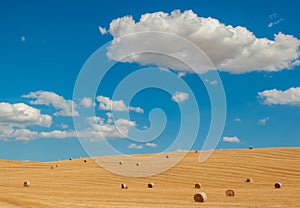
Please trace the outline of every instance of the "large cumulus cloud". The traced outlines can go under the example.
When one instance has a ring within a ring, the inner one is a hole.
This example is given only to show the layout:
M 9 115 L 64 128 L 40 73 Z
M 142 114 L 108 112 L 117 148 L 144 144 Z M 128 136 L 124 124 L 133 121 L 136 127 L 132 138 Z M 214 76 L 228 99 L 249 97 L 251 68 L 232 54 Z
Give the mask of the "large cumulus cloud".
M 128 57 L 121 61 L 128 62 L 136 62 L 143 65 L 155 65 L 170 68 L 181 71 L 191 70 L 176 60 L 181 57 L 186 57 L 188 61 L 194 62 L 200 59 L 193 52 L 189 50 L 183 42 L 170 36 L 160 35 L 141 35 L 133 36 L 124 43 L 119 37 L 126 35 L 143 32 L 155 31 L 174 34 L 182 37 L 192 42 L 205 52 L 217 69 L 233 73 L 242 73 L 254 71 L 279 71 L 283 69 L 290 69 L 300 64 L 299 53 L 300 40 L 291 35 L 286 35 L 280 32 L 274 35 L 274 40 L 256 37 L 253 33 L 246 28 L 241 26 L 234 27 L 230 25 L 225 25 L 218 20 L 210 17 L 206 18 L 200 17 L 191 10 L 182 12 L 175 10 L 169 14 L 162 12 L 148 13 L 141 16 L 140 20 L 136 22 L 132 16 L 127 16 L 113 20 L 110 24 L 108 32 L 112 35 L 114 39 L 111 46 L 107 49 L 109 58 L 117 60 L 127 54 L 132 50 L 153 51 L 159 51 L 163 50 L 167 53 L 171 54 L 176 59 L 153 53 L 137 54 Z M 210 69 L 204 68 L 196 73 L 203 73 Z

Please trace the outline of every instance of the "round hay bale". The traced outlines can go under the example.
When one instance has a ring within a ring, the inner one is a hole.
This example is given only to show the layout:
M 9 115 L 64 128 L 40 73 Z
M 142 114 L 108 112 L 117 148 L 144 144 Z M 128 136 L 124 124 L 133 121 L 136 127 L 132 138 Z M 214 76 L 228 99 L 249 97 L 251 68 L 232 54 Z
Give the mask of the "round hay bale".
M 252 178 L 247 178 L 245 181 L 245 182 L 252 183 L 253 182 Z
M 251 147 L 250 145 L 249 149 L 253 149 L 252 145 Z
M 234 197 L 235 195 L 235 194 L 234 190 L 230 189 L 229 189 L 225 191 L 226 196 L 230 197 Z
M 69 158 L 70 162 L 72 159 L 73 158 Z
M 150 182 L 152 183 L 148 183 L 148 188 L 153 188 L 154 187 L 154 183 Z
M 206 196 L 205 192 L 199 192 L 195 194 L 194 197 L 194 201 L 197 202 L 203 203 L 204 202 L 207 200 L 207 194 Z
M 60 166 L 57 164 L 56 167 L 57 168 Z
M 30 182 L 29 181 L 25 181 L 23 184 L 24 187 L 30 187 Z
M 169 155 L 166 155 L 166 158 L 169 158 Z
M 195 186 L 196 189 L 200 189 L 201 188 L 201 184 L 200 183 L 196 183 Z
M 54 167 L 52 166 L 49 168 L 54 169 Z
M 86 163 L 87 161 L 85 158 L 84 162 Z
M 276 182 L 274 185 L 275 188 L 277 189 L 282 187 L 282 184 L 280 182 Z
M 196 150 L 195 153 L 198 153 L 200 151 Z
M 136 166 L 140 166 L 140 163 L 136 163 Z
M 128 189 L 127 185 L 125 184 L 121 184 L 121 188 L 124 189 Z
M 123 163 L 123 161 L 119 161 L 119 164 L 122 165 Z

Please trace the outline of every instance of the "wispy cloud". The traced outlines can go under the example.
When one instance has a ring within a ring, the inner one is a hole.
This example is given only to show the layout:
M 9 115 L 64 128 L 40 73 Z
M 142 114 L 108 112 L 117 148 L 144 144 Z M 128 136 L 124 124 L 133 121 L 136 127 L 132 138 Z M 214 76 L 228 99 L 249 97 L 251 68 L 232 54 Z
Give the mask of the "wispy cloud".
M 146 143 L 145 146 L 155 148 L 157 147 L 157 144 L 155 143 Z
M 57 110 L 59 110 L 53 115 L 60 116 L 64 116 L 68 117 L 77 116 L 80 114 L 74 109 L 76 108 L 76 104 L 71 100 L 67 100 L 63 97 L 53 92 L 45 91 L 35 91 L 37 92 L 32 92 L 26 95 L 21 96 L 24 98 L 32 99 L 29 104 L 36 105 L 41 105 L 52 106 Z
M 104 35 L 108 33 L 107 29 L 103 27 L 99 26 L 99 30 L 102 36 L 103 35 Z
M 96 98 L 99 103 L 99 109 L 105 110 L 122 111 L 128 111 L 128 110 L 137 112 L 138 113 L 142 113 L 145 111 L 142 108 L 138 107 L 126 106 L 123 100 L 116 100 L 114 101 L 109 98 L 110 97 L 101 96 L 97 96 L 97 98 Z
M 240 143 L 240 139 L 238 137 L 234 136 L 235 137 L 223 137 L 223 141 L 225 142 L 234 143 Z
M 189 98 L 189 94 L 184 92 L 177 92 L 172 96 L 172 100 L 175 102 L 179 103 L 183 102 Z
M 266 124 L 269 120 L 271 118 L 267 117 L 265 118 L 263 118 L 258 121 L 258 125 L 266 125 Z
M 275 89 L 270 90 L 266 90 L 258 93 L 258 97 L 264 104 L 273 105 L 295 105 L 300 106 L 300 87 L 293 87 L 283 91 Z
M 128 148 L 131 149 L 141 149 L 144 147 L 142 145 L 138 145 L 133 143 L 129 145 Z

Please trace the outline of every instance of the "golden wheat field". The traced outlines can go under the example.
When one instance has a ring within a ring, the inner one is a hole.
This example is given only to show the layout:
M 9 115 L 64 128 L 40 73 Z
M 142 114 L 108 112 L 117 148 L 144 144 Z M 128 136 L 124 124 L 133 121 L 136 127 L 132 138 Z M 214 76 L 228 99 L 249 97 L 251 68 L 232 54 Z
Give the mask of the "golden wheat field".
M 208 160 L 203 163 L 198 162 L 199 154 L 194 151 L 188 153 L 186 157 L 174 167 L 163 173 L 154 176 L 142 178 L 125 177 L 113 174 L 98 166 L 93 159 L 87 158 L 87 163 L 82 159 L 77 159 L 44 163 L 38 162 L 0 161 L 0 208 L 32 207 L 51 207 L 55 208 L 64 207 L 70 208 L 75 207 L 114 207 L 118 208 L 133 207 L 170 208 L 227 207 L 300 207 L 300 148 L 266 148 L 264 149 L 220 150 L 215 151 Z M 205 192 L 207 196 L 207 201 L 203 203 L 195 202 L 193 197 L 196 192 Z M 234 189 L 235 197 L 227 197 L 225 193 L 227 189 Z M 117 165 L 118 157 L 109 157 L 113 166 Z M 275 182 L 282 182 L 282 188 L 274 189 Z M 154 189 L 146 187 L 149 182 L 154 182 Z M 30 182 L 30 187 L 23 187 L 24 180 Z M 195 189 L 195 183 L 201 183 L 201 189 Z M 127 185 L 129 189 L 121 189 L 122 182 Z M 252 184 L 244 181 L 248 178 L 252 178 Z M 169 153 L 170 159 L 178 153 Z M 139 167 L 142 171 L 143 163 Z

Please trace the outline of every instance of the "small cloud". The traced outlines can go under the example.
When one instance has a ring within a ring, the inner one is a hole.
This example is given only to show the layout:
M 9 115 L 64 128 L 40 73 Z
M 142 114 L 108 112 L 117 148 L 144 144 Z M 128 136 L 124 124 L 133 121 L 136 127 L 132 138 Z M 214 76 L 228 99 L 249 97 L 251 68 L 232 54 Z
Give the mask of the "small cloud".
M 188 150 L 178 149 L 177 148 L 176 152 L 188 152 Z
M 277 20 L 269 23 L 268 26 L 269 28 L 273 27 L 273 26 L 278 24 L 282 22 L 283 20 L 283 18 L 281 18 Z
M 148 126 L 144 125 L 146 126 L 141 127 L 144 129 L 148 129 Z
M 155 143 L 146 143 L 145 146 L 155 148 L 157 147 L 157 144 Z
M 293 87 L 284 91 L 275 89 L 262 91 L 263 92 L 258 92 L 258 97 L 261 101 L 263 104 L 272 105 L 293 105 L 300 106 L 300 87 Z
M 141 149 L 144 147 L 141 145 L 137 145 L 133 143 L 129 145 L 128 148 L 131 149 Z
M 268 18 L 273 19 L 277 17 L 277 13 L 274 13 L 268 16 L 270 17 Z
M 82 99 L 81 100 L 79 104 L 85 108 L 89 108 L 95 105 L 92 100 L 91 98 L 87 97 L 86 97 Z
M 100 26 L 99 25 L 99 30 L 102 36 L 103 35 L 104 35 L 108 33 L 107 29 Z
M 258 122 L 258 125 L 266 125 L 267 121 L 271 118 L 267 117 L 262 119 L 261 118 Z
M 186 72 L 179 72 L 178 75 L 178 77 L 184 77 L 186 74 Z
M 26 41 L 26 37 L 25 36 L 21 36 L 21 41 L 24 42 Z
M 69 126 L 66 124 L 61 123 L 59 126 L 60 127 L 64 129 L 67 129 Z
M 172 100 L 175 102 L 179 103 L 183 102 L 189 98 L 189 94 L 184 92 L 177 92 L 172 96 Z
M 235 137 L 223 137 L 223 141 L 225 142 L 234 143 L 240 143 L 240 139 L 238 137 L 234 136 Z
M 214 81 L 211 81 L 210 84 L 212 85 L 216 85 L 218 83 L 215 79 Z
M 239 118 L 235 118 L 234 121 L 236 122 L 240 122 L 242 120 Z

